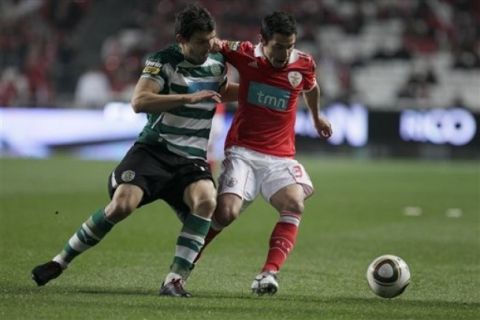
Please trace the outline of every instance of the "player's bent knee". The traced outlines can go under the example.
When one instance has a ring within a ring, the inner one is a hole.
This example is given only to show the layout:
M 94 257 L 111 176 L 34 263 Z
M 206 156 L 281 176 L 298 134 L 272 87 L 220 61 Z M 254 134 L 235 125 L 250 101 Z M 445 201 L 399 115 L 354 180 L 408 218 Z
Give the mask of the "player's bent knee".
M 105 211 L 106 211 L 106 217 L 110 220 L 114 222 L 117 222 L 122 220 L 129 216 L 131 212 L 135 210 L 136 206 L 134 206 L 130 203 L 126 201 L 122 201 L 112 200 L 107 207 Z
M 128 216 L 137 208 L 141 201 L 143 197 L 143 190 L 139 187 L 135 185 L 125 184 L 121 184 L 115 191 L 112 199 L 105 209 L 106 217 L 111 221 L 116 222 L 120 221 L 124 219 Z
M 216 206 L 217 202 L 216 203 L 216 198 L 213 194 L 209 196 L 205 196 L 201 198 L 196 201 L 195 202 L 192 209 L 193 212 L 201 216 L 209 218 L 212 216 Z
M 304 202 L 302 201 L 300 202 L 296 202 L 292 205 L 292 209 L 291 211 L 298 213 L 303 213 L 305 208 L 304 206 Z
M 286 211 L 298 213 L 303 213 L 304 209 L 304 205 L 303 201 L 299 201 L 292 199 L 287 200 L 282 206 L 281 211 Z
M 215 211 L 215 219 L 217 223 L 224 227 L 228 226 L 230 224 L 236 219 L 237 219 L 240 213 L 238 209 L 237 211 L 233 206 L 222 206 L 217 208 Z
M 129 193 L 120 192 L 117 194 L 115 194 L 113 198 L 106 208 L 106 214 L 107 218 L 114 222 L 117 222 L 122 220 L 129 216 L 137 207 L 140 201 L 137 197 Z
M 189 185 L 185 190 L 184 197 L 184 201 L 193 213 L 208 218 L 212 216 L 215 209 L 217 203 L 216 200 L 216 190 L 212 181 L 208 180 L 199 180 Z

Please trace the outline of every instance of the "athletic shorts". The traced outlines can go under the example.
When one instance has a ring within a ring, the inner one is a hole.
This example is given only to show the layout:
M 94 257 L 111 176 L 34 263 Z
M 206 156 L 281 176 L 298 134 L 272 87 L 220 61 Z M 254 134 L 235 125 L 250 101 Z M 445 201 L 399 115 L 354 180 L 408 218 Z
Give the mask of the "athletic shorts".
M 174 209 L 181 220 L 191 211 L 183 200 L 184 191 L 187 186 L 194 182 L 205 179 L 210 180 L 214 182 L 209 166 L 206 162 L 200 159 L 190 159 L 174 154 L 161 145 L 149 145 L 137 142 L 130 149 L 120 163 L 112 173 L 109 178 L 108 188 L 111 199 L 115 190 L 120 184 L 125 183 L 136 185 L 145 192 L 139 207 L 152 202 L 158 199 L 163 199 Z
M 269 155 L 258 152 L 242 147 L 234 146 L 225 151 L 225 159 L 222 164 L 222 171 L 219 180 L 219 189 L 218 194 L 232 193 L 238 195 L 246 202 L 243 209 L 261 193 L 265 200 L 269 202 L 271 197 L 282 188 L 294 184 L 298 184 L 303 187 L 305 198 L 309 197 L 314 191 L 313 185 L 311 180 L 304 168 L 299 162 L 293 159 Z

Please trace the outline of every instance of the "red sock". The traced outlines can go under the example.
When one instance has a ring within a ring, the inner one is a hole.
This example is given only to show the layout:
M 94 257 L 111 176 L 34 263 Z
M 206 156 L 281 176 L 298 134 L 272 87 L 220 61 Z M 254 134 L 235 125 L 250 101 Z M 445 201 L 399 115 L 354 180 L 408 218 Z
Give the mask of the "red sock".
M 294 247 L 298 231 L 301 215 L 297 213 L 282 211 L 280 215 L 280 219 L 277 223 L 271 235 L 269 244 L 270 246 L 267 258 L 262 271 L 279 271 L 286 260 L 289 254 Z

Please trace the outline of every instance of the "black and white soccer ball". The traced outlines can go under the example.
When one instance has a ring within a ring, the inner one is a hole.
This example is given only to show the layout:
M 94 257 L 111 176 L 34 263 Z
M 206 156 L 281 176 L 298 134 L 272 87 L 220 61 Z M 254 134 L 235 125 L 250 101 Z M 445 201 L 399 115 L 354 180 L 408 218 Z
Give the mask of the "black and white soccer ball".
M 380 256 L 373 260 L 369 266 L 366 275 L 369 287 L 377 295 L 384 298 L 392 298 L 402 294 L 410 282 L 410 277 L 411 277 L 409 268 L 406 262 L 401 258 L 397 256 L 388 254 Z

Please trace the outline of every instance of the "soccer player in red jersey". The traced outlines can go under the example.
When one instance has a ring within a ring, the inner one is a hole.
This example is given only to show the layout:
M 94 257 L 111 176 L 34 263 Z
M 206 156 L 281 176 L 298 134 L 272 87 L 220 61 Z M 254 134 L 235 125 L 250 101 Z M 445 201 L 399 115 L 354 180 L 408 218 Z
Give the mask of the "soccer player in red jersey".
M 263 18 L 261 29 L 261 41 L 257 45 L 247 42 L 217 41 L 216 45 L 230 63 L 238 70 L 240 78 L 239 85 L 238 108 L 227 136 L 225 148 L 225 158 L 219 180 L 219 188 L 217 206 L 209 233 L 206 239 L 206 245 L 225 227 L 235 220 L 247 205 L 254 200 L 259 193 L 279 212 L 279 219 L 274 228 L 270 238 L 268 254 L 264 265 L 252 284 L 253 293 L 261 294 L 274 294 L 278 289 L 277 274 L 295 244 L 298 229 L 304 209 L 304 200 L 313 193 L 313 185 L 303 166 L 295 160 L 295 138 L 294 129 L 299 95 L 303 95 L 306 103 L 311 112 L 315 127 L 321 138 L 329 138 L 332 133 L 330 122 L 319 114 L 319 98 L 320 92 L 315 76 L 315 64 L 311 56 L 294 48 L 296 40 L 296 21 L 290 14 L 283 12 L 276 12 Z

